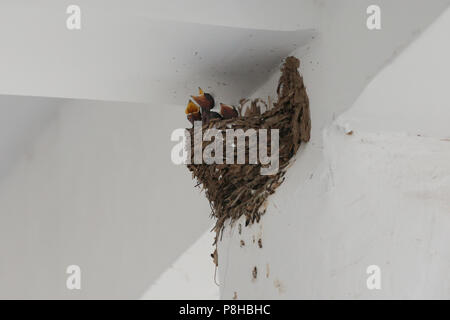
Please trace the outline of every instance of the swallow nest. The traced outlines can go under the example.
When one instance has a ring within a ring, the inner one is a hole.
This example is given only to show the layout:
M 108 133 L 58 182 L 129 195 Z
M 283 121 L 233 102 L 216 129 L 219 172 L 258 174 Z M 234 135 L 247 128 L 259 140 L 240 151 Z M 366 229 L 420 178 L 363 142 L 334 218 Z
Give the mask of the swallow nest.
M 301 62 L 296 57 L 287 57 L 281 68 L 281 76 L 278 83 L 277 92 L 278 100 L 271 105 L 260 99 L 256 99 L 251 101 L 242 99 L 238 108 L 239 117 L 226 120 L 213 119 L 202 127 L 203 132 L 212 127 L 220 130 L 233 129 L 241 129 L 245 131 L 249 129 L 279 129 L 279 171 L 273 175 L 260 175 L 261 164 L 226 164 L 225 159 L 223 164 L 193 164 L 194 146 L 192 141 L 190 153 L 192 164 L 187 165 L 193 176 L 204 189 L 212 211 L 211 215 L 216 221 L 215 228 L 217 240 L 227 221 L 231 224 L 242 216 L 246 216 L 246 226 L 255 222 L 259 222 L 261 215 L 265 213 L 267 198 L 282 184 L 287 167 L 299 148 L 301 142 L 309 142 L 311 126 L 309 102 L 303 80 L 298 71 Z M 249 148 L 246 142 L 246 159 L 249 159 Z M 268 155 L 270 151 L 270 135 L 268 135 Z M 203 150 L 211 141 L 203 142 Z M 189 133 L 194 136 L 193 127 Z M 238 152 L 235 149 L 235 160 Z

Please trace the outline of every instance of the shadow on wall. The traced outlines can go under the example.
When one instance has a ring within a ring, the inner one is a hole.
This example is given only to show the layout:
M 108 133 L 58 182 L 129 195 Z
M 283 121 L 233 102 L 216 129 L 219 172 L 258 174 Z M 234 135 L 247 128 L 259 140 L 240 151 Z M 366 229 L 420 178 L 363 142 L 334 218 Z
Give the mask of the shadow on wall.
M 6 96 L 0 95 L 0 179 L 6 175 L 9 170 L 28 149 L 33 142 L 36 136 L 40 134 L 56 116 L 59 107 L 65 101 L 60 99 L 49 99 L 36 97 Z
M 0 184 L 0 298 L 139 298 L 156 278 L 210 226 L 209 205 L 194 185 L 186 168 L 173 166 L 170 159 L 171 144 L 170 134 L 174 128 L 186 125 L 181 108 L 119 103 L 77 101 L 73 100 L 59 106 L 59 114 L 36 139 L 34 143 L 14 166 Z M 66 268 L 70 265 L 80 265 L 82 275 L 81 290 L 70 291 L 66 287 Z

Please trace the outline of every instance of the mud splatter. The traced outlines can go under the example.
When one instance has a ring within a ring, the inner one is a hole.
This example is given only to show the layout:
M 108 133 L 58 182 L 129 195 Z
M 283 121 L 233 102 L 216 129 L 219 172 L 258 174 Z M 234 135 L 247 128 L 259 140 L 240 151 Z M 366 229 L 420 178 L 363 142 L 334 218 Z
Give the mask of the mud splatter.
M 284 286 L 280 280 L 276 279 L 275 281 L 274 279 L 274 287 L 278 289 L 279 294 L 281 294 L 285 292 L 285 290 Z
M 258 271 L 256 266 L 255 266 L 252 271 L 252 274 L 253 280 L 256 280 L 257 278 Z

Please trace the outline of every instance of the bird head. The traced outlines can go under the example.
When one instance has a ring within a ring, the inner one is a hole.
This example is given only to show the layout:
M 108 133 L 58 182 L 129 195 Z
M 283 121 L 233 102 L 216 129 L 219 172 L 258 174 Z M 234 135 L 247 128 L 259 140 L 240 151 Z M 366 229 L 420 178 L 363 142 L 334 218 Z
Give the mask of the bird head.
M 193 126 L 195 121 L 201 121 L 202 119 L 200 111 L 200 107 L 199 107 L 191 100 L 190 99 L 185 110 L 185 111 L 188 120 Z
M 191 97 L 202 109 L 202 111 L 208 111 L 215 107 L 215 103 L 214 99 L 211 94 L 207 93 L 205 93 L 200 87 L 199 89 L 199 95 L 197 96 L 191 96 Z
M 187 114 L 196 113 L 200 111 L 200 108 L 191 100 L 190 99 L 185 110 L 186 115 Z
M 238 112 L 234 106 L 231 106 L 220 103 L 220 114 L 222 115 L 223 119 L 229 119 L 238 117 Z

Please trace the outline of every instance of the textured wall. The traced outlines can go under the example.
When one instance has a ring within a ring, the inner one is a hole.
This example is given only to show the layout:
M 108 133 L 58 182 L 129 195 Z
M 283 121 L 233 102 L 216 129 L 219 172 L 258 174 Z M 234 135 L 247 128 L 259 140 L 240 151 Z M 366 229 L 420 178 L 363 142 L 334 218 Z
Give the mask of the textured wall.
M 450 260 L 448 245 L 450 170 L 448 162 L 450 151 L 448 124 L 450 114 L 446 77 L 450 70 L 450 65 L 447 58 L 450 52 L 447 33 L 450 26 L 450 11 L 446 13 L 376 77 L 357 100 L 358 88 L 364 87 L 379 66 L 384 64 L 403 47 L 404 41 L 418 34 L 418 30 L 442 10 L 443 3 L 413 2 L 408 11 L 398 2 L 381 2 L 384 26 L 380 33 L 372 35 L 359 24 L 350 29 L 357 18 L 356 10 L 361 10 L 365 4 L 361 2 L 361 7 L 340 6 L 340 10 L 325 21 L 324 33 L 310 49 L 313 53 L 296 52 L 303 60 L 303 72 L 311 100 L 313 131 L 312 141 L 301 150 L 284 183 L 271 199 L 267 212 L 260 223 L 239 233 L 237 227 L 227 229 L 219 246 L 221 293 L 226 300 L 236 295 L 243 298 L 449 298 L 449 275 Z M 381 267 L 382 290 L 371 291 L 366 287 L 367 269 L 371 264 Z M 395 32 L 391 23 L 403 14 L 405 18 Z M 273 81 L 255 95 L 270 93 Z M 254 266 L 258 271 L 257 280 L 251 278 Z M 350 22 L 344 25 L 334 25 L 343 20 Z M 244 240 L 246 247 L 240 247 L 240 240 Z M 336 37 L 334 41 L 328 42 L 330 36 Z M 263 247 L 259 248 L 259 238 Z

